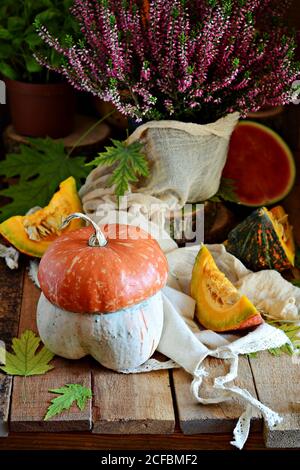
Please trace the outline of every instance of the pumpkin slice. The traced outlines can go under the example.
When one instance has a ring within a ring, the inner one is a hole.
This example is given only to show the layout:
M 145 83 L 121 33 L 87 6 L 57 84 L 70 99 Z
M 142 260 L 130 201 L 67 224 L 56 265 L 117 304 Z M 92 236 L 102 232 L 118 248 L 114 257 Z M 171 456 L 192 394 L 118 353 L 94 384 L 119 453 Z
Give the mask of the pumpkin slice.
M 196 315 L 200 323 L 206 328 L 218 332 L 243 329 L 252 327 L 261 324 L 263 320 L 260 314 L 246 296 L 240 294 L 232 284 L 218 268 L 210 252 L 207 247 L 203 246 L 198 253 L 193 270 L 191 284 L 191 296 L 196 300 Z
M 270 210 L 264 207 L 256 210 L 241 223 L 230 232 L 226 244 L 226 249 L 244 263 L 246 267 L 254 271 L 258 271 L 264 269 L 274 269 L 278 271 L 283 271 L 290 268 L 294 265 L 295 255 L 295 246 L 292 227 L 288 221 L 288 216 L 280 205 Z
M 293 232 L 293 228 L 288 219 L 288 215 L 282 206 L 276 206 L 268 212 L 272 220 L 277 234 L 281 242 L 282 247 L 285 253 L 286 257 L 290 264 L 289 268 L 290 267 L 294 266 L 295 262 L 295 254 L 296 250 Z
M 59 189 L 53 196 L 48 206 L 36 211 L 32 215 L 18 216 L 13 216 L 0 224 L 0 233 L 5 238 L 21 252 L 34 257 L 42 257 L 45 252 L 51 243 L 62 233 L 59 229 L 64 219 L 73 212 L 81 212 L 82 206 L 76 188 L 76 182 L 73 177 L 69 177 L 60 184 Z M 79 228 L 83 225 L 81 221 L 75 220 L 62 232 L 65 233 Z

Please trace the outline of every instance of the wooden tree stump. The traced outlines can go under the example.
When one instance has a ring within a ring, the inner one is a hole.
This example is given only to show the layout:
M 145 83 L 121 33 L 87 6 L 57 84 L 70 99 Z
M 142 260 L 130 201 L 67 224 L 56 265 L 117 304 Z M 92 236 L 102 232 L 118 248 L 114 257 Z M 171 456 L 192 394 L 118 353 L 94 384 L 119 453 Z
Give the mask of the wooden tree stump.
M 76 145 L 80 138 L 84 138 L 74 150 L 72 154 L 75 155 L 79 155 L 94 156 L 95 152 L 99 151 L 107 141 L 110 135 L 110 127 L 105 123 L 101 123 L 97 125 L 97 119 L 90 117 L 81 115 L 77 115 L 75 119 L 75 127 L 73 133 L 62 139 L 57 139 L 63 141 L 68 152 Z M 4 132 L 3 137 L 5 148 L 7 153 L 17 153 L 21 144 L 27 144 L 27 137 L 19 134 L 15 131 L 12 125 L 9 125 Z M 87 132 L 87 136 L 83 137 Z M 91 130 L 88 134 L 89 128 Z

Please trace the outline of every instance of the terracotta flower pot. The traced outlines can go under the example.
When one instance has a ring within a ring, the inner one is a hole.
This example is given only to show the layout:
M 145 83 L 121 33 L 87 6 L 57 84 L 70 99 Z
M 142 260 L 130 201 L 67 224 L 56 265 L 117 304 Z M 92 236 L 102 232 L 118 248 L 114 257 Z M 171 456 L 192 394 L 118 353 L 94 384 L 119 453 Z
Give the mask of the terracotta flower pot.
M 74 127 L 75 109 L 75 95 L 70 85 L 66 83 L 48 84 L 32 84 L 6 79 L 9 106 L 12 122 L 16 132 L 22 135 L 34 137 L 42 137 L 61 138 L 71 133 Z
M 116 111 L 106 119 L 107 123 L 114 127 L 118 129 L 123 130 L 127 129 L 128 125 L 128 121 L 126 117 L 117 110 L 114 106 L 114 105 L 108 102 L 105 102 L 99 98 L 95 97 L 94 98 L 94 105 L 100 116 L 105 116 L 114 111 Z

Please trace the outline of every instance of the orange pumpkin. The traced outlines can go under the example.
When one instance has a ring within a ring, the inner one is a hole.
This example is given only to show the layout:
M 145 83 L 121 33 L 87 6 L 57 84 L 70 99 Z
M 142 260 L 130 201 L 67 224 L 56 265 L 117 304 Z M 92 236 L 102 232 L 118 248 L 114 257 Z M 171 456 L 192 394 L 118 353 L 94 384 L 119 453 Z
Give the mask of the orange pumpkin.
M 54 305 L 69 312 L 86 313 L 100 312 L 105 313 L 114 312 L 139 303 L 157 293 L 166 283 L 168 271 L 167 261 L 158 243 L 140 228 L 126 225 L 106 225 L 100 230 L 98 226 L 85 216 L 81 214 L 74 214 L 66 219 L 66 223 L 77 216 L 88 220 L 93 226 L 74 231 L 60 237 L 52 243 L 41 260 L 38 276 L 41 288 L 46 298 Z

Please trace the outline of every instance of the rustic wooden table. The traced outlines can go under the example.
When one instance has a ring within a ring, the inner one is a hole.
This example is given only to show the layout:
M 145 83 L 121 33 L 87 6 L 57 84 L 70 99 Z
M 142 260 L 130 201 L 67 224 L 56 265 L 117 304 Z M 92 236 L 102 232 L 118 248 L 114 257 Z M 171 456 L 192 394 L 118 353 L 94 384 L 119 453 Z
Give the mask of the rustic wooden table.
M 190 377 L 182 370 L 152 372 L 147 374 L 123 375 L 106 370 L 90 359 L 73 362 L 56 357 L 54 361 L 55 368 L 45 375 L 25 378 L 0 375 L 0 436 L 9 430 L 8 437 L 0 437 L 0 449 L 103 449 L 107 450 L 124 449 L 140 450 L 161 449 L 190 449 L 232 449 L 230 442 L 235 424 L 243 409 L 243 405 L 236 399 L 217 405 L 203 406 L 194 402 L 190 394 Z M 300 447 L 300 366 L 288 356 L 273 357 L 267 351 L 256 358 L 243 357 L 240 362 L 239 378 L 235 381 L 237 385 L 247 389 L 261 401 L 281 414 L 284 419 L 282 424 L 273 429 L 267 428 L 258 414 L 252 422 L 251 433 L 245 449 L 254 449 Z M 12 338 L 28 328 L 36 331 L 35 313 L 39 291 L 29 279 L 24 261 L 18 271 L 12 272 L 0 262 L 0 338 L 9 344 Z M 82 413 L 74 406 L 71 411 L 49 421 L 42 421 L 52 396 L 47 390 L 76 382 L 93 388 L 93 402 Z M 295 228 L 296 239 L 300 244 L 300 178 L 285 204 Z M 214 375 L 223 375 L 226 368 L 224 362 L 209 357 L 206 365 L 214 370 Z M 293 147 L 298 140 L 298 134 L 292 133 Z M 291 121 L 291 130 L 296 128 L 295 121 Z

